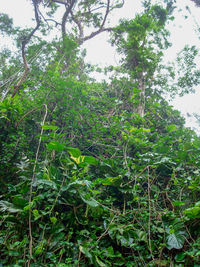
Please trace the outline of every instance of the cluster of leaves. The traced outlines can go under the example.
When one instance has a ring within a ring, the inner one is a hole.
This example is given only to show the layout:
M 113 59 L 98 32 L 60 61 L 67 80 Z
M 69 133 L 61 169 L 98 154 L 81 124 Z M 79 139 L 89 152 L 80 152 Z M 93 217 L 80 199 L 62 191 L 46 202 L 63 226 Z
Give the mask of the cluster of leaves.
M 57 266 L 61 267 L 78 266 L 198 266 L 200 259 L 200 205 L 199 201 L 200 189 L 200 138 L 191 130 L 184 127 L 184 120 L 179 113 L 170 106 L 160 93 L 167 84 L 160 79 L 154 82 L 149 79 L 158 72 L 161 56 L 153 45 L 162 41 L 163 24 L 167 16 L 167 10 L 154 6 L 141 15 L 137 15 L 135 20 L 123 22 L 115 31 L 116 44 L 125 57 L 121 68 L 117 68 L 110 81 L 98 83 L 88 77 L 90 69 L 85 63 L 73 36 L 66 36 L 64 42 L 67 49 L 61 53 L 51 48 L 61 43 L 52 42 L 32 64 L 32 70 L 22 84 L 18 94 L 13 97 L 9 94 L 0 104 L 0 184 L 0 264 L 4 266 Z M 143 118 L 137 112 L 140 91 L 137 85 L 137 70 L 133 68 L 141 66 L 147 78 L 145 86 L 145 113 Z M 198 72 L 193 72 L 193 81 L 186 81 L 191 77 L 185 76 L 184 88 L 198 82 Z M 29 47 L 27 58 L 32 56 L 44 43 L 39 43 Z M 145 41 L 141 52 L 138 46 L 134 54 L 139 62 L 136 67 L 130 50 Z M 185 54 L 186 73 L 190 72 L 190 60 Z M 118 39 L 120 33 L 128 32 L 128 39 Z M 8 68 L 1 69 L 1 75 L 8 75 Z M 194 56 L 197 51 L 192 47 L 191 51 Z M 152 20 L 152 11 L 156 20 Z

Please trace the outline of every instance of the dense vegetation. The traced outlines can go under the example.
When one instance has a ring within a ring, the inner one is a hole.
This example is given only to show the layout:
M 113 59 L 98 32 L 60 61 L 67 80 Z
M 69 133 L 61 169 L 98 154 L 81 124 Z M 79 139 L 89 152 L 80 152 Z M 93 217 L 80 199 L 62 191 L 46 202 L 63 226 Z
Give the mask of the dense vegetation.
M 175 64 L 167 65 L 163 63 L 163 53 L 170 46 L 166 24 L 173 19 L 174 1 L 162 1 L 151 6 L 151 1 L 144 1 L 144 11 L 131 20 L 122 20 L 118 26 L 106 29 L 105 24 L 110 11 L 123 5 L 119 1 L 113 7 L 109 1 L 89 0 L 79 2 L 78 6 L 74 6 L 76 1 L 37 1 L 32 1 L 35 14 L 36 28 L 24 30 L 14 27 L 10 18 L 5 14 L 0 14 L 0 22 L 2 34 L 11 36 L 16 42 L 18 49 L 14 54 L 8 48 L 0 52 L 0 69 L 2 101 L 0 103 L 0 239 L 0 266 L 59 266 L 102 266 L 200 266 L 200 139 L 195 132 L 184 126 L 184 118 L 166 102 L 166 96 L 183 95 L 193 90 L 193 86 L 198 85 L 200 81 L 200 72 L 195 65 L 195 59 L 198 54 L 197 48 L 188 45 L 180 53 Z M 98 82 L 90 76 L 91 72 L 101 70 L 84 62 L 84 53 L 81 49 L 82 43 L 103 31 L 110 31 L 110 41 L 121 55 L 120 66 L 105 68 L 106 81 Z M 45 38 L 52 26 L 45 23 L 54 23 L 61 28 L 61 37 L 47 42 Z M 53 17 L 57 9 L 63 6 L 66 2 L 62 23 L 58 23 Z M 86 37 L 83 33 L 84 26 L 94 31 Z M 44 19 L 39 9 L 48 11 L 49 19 Z M 68 23 L 72 25 L 68 32 L 65 27 Z M 105 16 L 101 11 L 102 6 L 105 10 Z M 38 30 L 42 31 L 36 36 Z

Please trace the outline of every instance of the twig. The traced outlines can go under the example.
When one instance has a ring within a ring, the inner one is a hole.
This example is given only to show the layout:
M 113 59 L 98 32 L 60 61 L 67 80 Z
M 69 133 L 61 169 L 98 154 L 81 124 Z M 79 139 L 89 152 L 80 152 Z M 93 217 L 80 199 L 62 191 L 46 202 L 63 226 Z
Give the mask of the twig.
M 129 174 L 130 174 L 130 169 L 128 165 L 127 158 L 127 152 L 128 142 L 126 142 L 126 144 L 124 148 L 123 147 L 124 160 L 125 164 Z
M 151 255 L 151 256 L 154 261 L 154 257 L 152 253 L 151 240 L 151 195 L 150 197 L 151 192 L 151 188 L 149 174 L 149 166 L 147 166 L 148 174 L 148 193 L 149 209 L 149 215 L 148 226 L 148 230 L 149 244 L 149 248 Z
M 79 267 L 80 263 L 79 265 L 80 262 L 81 256 L 81 250 L 79 249 L 78 262 L 77 267 Z
M 35 108 L 29 111 L 25 114 L 24 114 L 20 120 L 20 121 L 15 123 L 15 127 L 17 128 L 18 126 L 25 117 L 31 113 L 37 110 L 38 109 L 40 108 Z
M 136 178 L 135 176 L 132 180 L 125 184 L 121 184 L 120 187 L 122 187 L 122 188 L 126 186 L 135 181 L 136 184 L 136 180 L 137 178 L 138 177 L 150 166 L 148 166 L 146 167 L 142 170 Z
M 114 220 L 117 215 L 117 213 L 112 219 L 109 224 L 105 231 L 103 233 L 97 240 L 97 242 L 104 236 L 105 236 L 109 229 L 109 227 Z
M 95 200 L 99 205 L 108 210 L 116 214 L 117 215 L 119 215 L 120 212 L 118 210 L 116 211 L 112 209 L 105 206 L 96 200 Z
M 193 242 L 194 244 L 195 242 L 195 241 L 191 235 L 187 226 L 186 224 L 185 226 L 186 230 L 190 238 Z
M 29 240 L 29 252 L 31 260 L 32 258 L 32 252 L 33 240 L 32 233 L 31 216 L 31 205 L 32 199 L 33 185 L 35 177 L 36 166 L 38 161 L 38 157 L 41 143 L 43 132 L 44 131 L 43 128 L 41 130 L 40 137 L 36 153 L 34 166 L 33 167 L 33 173 L 30 185 L 29 202 Z M 47 106 L 48 105 L 44 104 L 45 108 L 45 112 L 44 117 L 42 123 L 42 125 L 44 125 L 47 115 Z M 28 267 L 30 264 L 30 259 L 28 262 Z
M 63 186 L 65 181 L 65 176 L 63 176 L 63 179 L 58 193 L 52 206 L 50 210 L 49 217 L 51 215 L 54 208 L 58 200 L 58 196 L 59 197 Z

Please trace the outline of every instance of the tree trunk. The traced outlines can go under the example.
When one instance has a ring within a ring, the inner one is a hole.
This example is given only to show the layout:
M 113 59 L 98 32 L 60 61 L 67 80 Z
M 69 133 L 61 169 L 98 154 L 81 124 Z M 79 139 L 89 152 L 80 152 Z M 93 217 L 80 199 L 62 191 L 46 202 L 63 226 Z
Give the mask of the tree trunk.
M 145 111 L 145 86 L 144 81 L 143 72 L 140 72 L 138 76 L 138 87 L 140 90 L 139 98 L 138 113 L 141 117 L 144 117 Z

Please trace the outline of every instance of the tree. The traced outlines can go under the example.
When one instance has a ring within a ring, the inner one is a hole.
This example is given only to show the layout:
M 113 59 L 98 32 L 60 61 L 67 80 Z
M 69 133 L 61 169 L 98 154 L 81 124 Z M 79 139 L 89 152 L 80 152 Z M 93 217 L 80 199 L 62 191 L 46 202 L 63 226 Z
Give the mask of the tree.
M 169 45 L 164 25 L 170 12 L 158 5 L 153 6 L 146 0 L 145 10 L 131 21 L 123 21 L 114 30 L 112 39 L 123 56 L 120 66 L 107 68 L 114 73 L 110 80 L 99 82 L 89 77 L 89 72 L 96 68 L 84 62 L 84 50 L 82 54 L 75 33 L 67 34 L 64 39 L 47 42 L 34 34 L 25 46 L 25 54 L 30 70 L 14 97 L 8 93 L 0 103 L 0 229 L 0 262 L 5 266 L 83 266 L 161 266 L 198 265 L 199 261 L 200 238 L 199 227 L 200 210 L 199 195 L 200 174 L 199 170 L 200 162 L 199 152 L 200 138 L 191 130 L 184 127 L 184 118 L 165 100 L 163 92 L 166 90 L 178 93 L 186 93 L 193 85 L 199 82 L 195 63 L 196 47 L 187 47 L 177 56 L 181 66 L 178 73 L 162 62 L 162 50 Z M 19 55 L 13 56 L 11 51 L 3 50 L 0 55 L 2 80 L 10 78 L 9 83 L 14 86 L 17 82 L 12 82 L 12 75 L 16 73 L 20 64 Z M 68 7 L 73 1 L 36 1 L 37 12 L 41 17 L 42 4 L 48 6 L 53 13 L 54 4 Z M 17 29 L 15 36 L 19 45 L 32 33 L 33 29 Z M 179 86 L 171 87 L 168 72 Z M 9 23 L 5 29 L 14 27 Z M 93 1 L 97 6 L 101 2 Z M 176 88 L 184 88 L 180 92 Z M 145 106 L 141 100 L 145 98 Z
M 59 26 L 62 33 L 62 42 L 54 42 L 54 47 L 62 56 L 68 47 L 66 45 L 70 36 L 76 43 L 80 45 L 84 42 L 88 40 L 105 31 L 109 31 L 113 28 L 105 27 L 109 14 L 115 9 L 123 6 L 124 2 L 119 0 L 112 4 L 110 0 L 102 1 L 97 0 L 95 1 L 91 0 L 87 1 L 83 0 L 78 3 L 74 0 L 58 1 L 49 1 L 31 0 L 34 10 L 34 14 L 36 25 L 32 30 L 24 31 L 20 39 L 21 47 L 21 51 L 24 67 L 24 72 L 14 87 L 12 95 L 14 97 L 19 90 L 21 85 L 24 81 L 29 71 L 29 68 L 26 54 L 27 46 L 36 33 L 40 28 L 43 33 L 46 33 L 45 26 L 46 24 L 49 32 L 52 28 L 49 23 L 53 23 L 57 26 Z M 0 19 L 5 27 L 1 29 L 8 34 L 14 33 L 11 30 L 12 21 L 7 16 L 2 14 Z M 65 8 L 61 22 L 60 22 L 53 18 L 53 16 L 60 5 Z M 40 10 L 40 6 L 42 3 L 46 10 L 47 8 L 47 13 L 44 15 Z M 85 29 L 87 33 L 89 29 L 94 29 L 87 36 L 85 33 Z M 70 24 L 68 32 L 66 28 L 66 24 Z
M 198 0 L 190 0 L 194 2 L 197 7 L 199 7 L 200 5 L 200 1 Z
M 165 25 L 168 18 L 167 9 L 163 9 L 162 7 L 156 5 L 148 8 L 145 13 L 141 15 L 137 15 L 135 19 L 130 21 L 123 21 L 115 30 L 115 31 L 112 43 L 116 45 L 119 52 L 120 53 L 125 56 L 122 60 L 124 68 L 127 70 L 130 76 L 135 87 L 140 90 L 139 97 L 138 114 L 143 117 L 145 113 L 145 101 L 146 97 L 145 92 L 147 83 L 151 82 L 154 78 L 154 76 L 161 61 L 163 54 L 162 50 L 167 49 L 170 45 L 168 41 L 167 42 L 167 37 L 169 34 L 165 28 Z

